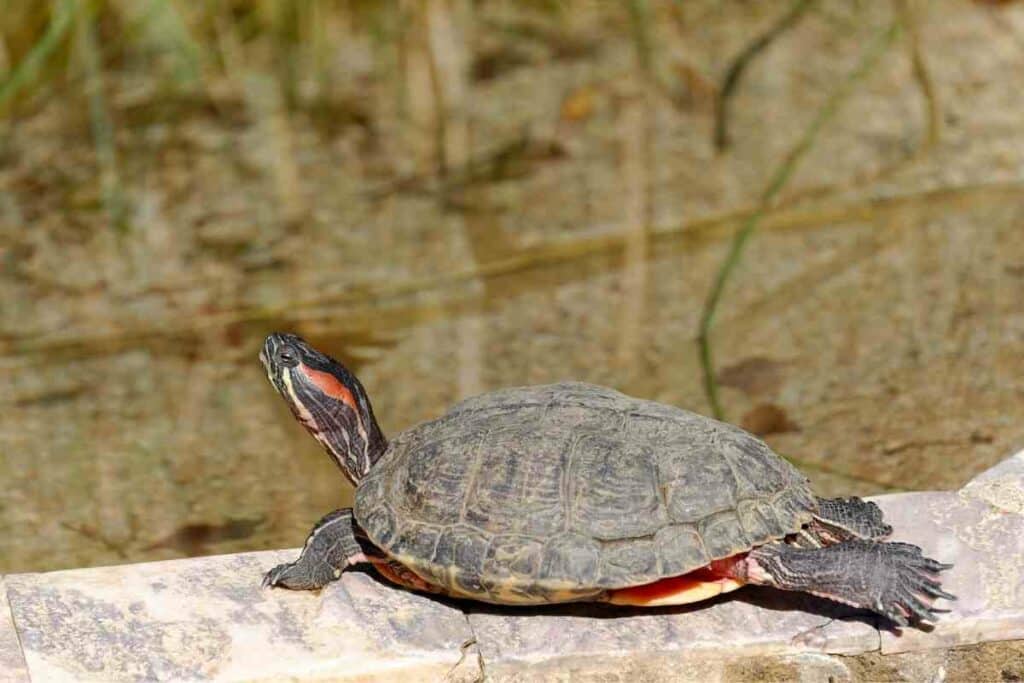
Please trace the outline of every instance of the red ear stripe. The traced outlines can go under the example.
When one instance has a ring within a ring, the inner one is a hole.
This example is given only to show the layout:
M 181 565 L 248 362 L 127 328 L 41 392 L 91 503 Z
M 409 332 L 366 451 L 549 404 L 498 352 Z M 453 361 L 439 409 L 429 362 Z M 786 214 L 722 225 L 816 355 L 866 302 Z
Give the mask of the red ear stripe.
M 348 405 L 358 416 L 359 413 L 357 403 L 351 391 L 338 379 L 330 373 L 313 369 L 301 362 L 298 367 L 309 380 L 325 394 Z

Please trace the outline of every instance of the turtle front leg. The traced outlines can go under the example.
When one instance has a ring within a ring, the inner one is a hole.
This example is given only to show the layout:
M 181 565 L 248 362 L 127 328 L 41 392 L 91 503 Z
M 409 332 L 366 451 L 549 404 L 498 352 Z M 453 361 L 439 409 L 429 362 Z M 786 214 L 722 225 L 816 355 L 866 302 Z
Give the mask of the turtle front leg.
M 262 583 L 264 587 L 282 587 L 295 590 L 310 590 L 319 589 L 338 579 L 348 566 L 368 562 L 367 553 L 374 550 L 363 536 L 354 519 L 352 508 L 342 508 L 329 513 L 315 524 L 306 541 L 297 561 L 279 565 L 265 575 Z
M 788 590 L 806 592 L 857 607 L 869 609 L 905 627 L 912 616 L 919 620 L 934 621 L 935 614 L 932 604 L 937 597 L 955 601 L 956 597 L 942 590 L 938 573 L 951 567 L 924 556 L 920 548 L 911 544 L 854 539 L 849 541 L 820 548 L 803 548 L 774 543 L 758 547 L 750 552 L 739 570 L 747 582 Z

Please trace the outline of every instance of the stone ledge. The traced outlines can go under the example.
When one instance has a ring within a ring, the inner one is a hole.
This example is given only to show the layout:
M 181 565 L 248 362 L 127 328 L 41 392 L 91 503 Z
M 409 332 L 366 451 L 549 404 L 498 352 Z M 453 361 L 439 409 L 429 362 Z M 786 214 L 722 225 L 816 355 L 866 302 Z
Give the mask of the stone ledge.
M 876 498 L 897 531 L 895 538 L 914 541 L 935 558 L 957 564 L 945 577 L 945 586 L 960 597 L 930 632 L 881 628 L 874 617 L 814 597 L 750 588 L 701 605 L 644 612 L 599 605 L 523 610 L 444 602 L 389 587 L 366 573 L 351 572 L 318 595 L 260 589 L 261 573 L 297 552 L 288 550 L 3 577 L 0 583 L 0 682 L 162 680 L 545 680 L 572 676 L 574 680 L 753 680 L 766 677 L 855 680 L 874 675 L 893 679 L 943 676 L 953 670 L 980 675 L 998 669 L 1012 680 L 1024 652 L 1024 638 L 1024 451 L 974 479 L 960 491 L 898 494 Z
M 0 577 L 0 683 L 23 683 L 29 681 L 28 672 L 7 598 L 6 582 Z

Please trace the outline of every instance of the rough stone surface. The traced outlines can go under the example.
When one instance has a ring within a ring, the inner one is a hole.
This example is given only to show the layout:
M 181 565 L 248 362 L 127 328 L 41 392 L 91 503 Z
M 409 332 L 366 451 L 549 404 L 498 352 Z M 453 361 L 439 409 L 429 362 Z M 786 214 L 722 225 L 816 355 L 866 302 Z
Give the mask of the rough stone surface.
M 1002 511 L 1024 515 L 1024 450 L 984 472 L 970 482 L 961 490 L 961 494 L 967 498 L 982 501 Z
M 38 681 L 207 680 L 268 680 L 291 676 L 302 679 L 378 677 L 389 680 L 420 680 L 424 675 L 440 678 L 460 661 L 460 646 L 473 638 L 461 612 L 425 597 L 392 589 L 364 573 L 350 573 L 320 594 L 260 589 L 260 575 L 295 551 L 258 553 L 7 577 L 7 592 L 31 674 Z
M 0 577 L 0 683 L 24 683 L 29 681 L 28 672 L 6 596 L 6 587 L 3 577 Z
M 806 652 L 856 653 L 879 648 L 879 635 L 870 618 L 866 622 L 851 609 L 807 596 L 787 595 L 766 589 L 747 588 L 733 596 L 707 603 L 644 612 L 598 605 L 583 605 L 555 610 L 483 610 L 469 613 L 489 673 L 500 673 L 538 666 L 545 671 L 553 660 L 565 659 L 612 664 L 620 659 L 664 652 L 691 659 L 697 656 L 723 657 L 738 653 L 767 655 Z
M 984 643 L 948 649 L 921 650 L 916 652 L 884 654 L 880 652 L 870 652 L 855 656 L 839 658 L 853 677 L 846 680 L 875 682 L 888 681 L 927 682 L 940 683 L 946 681 L 953 683 L 964 681 L 983 683 L 1011 682 L 1024 680 L 1024 640 Z
M 944 575 L 946 588 L 960 597 L 931 630 L 893 629 L 874 616 L 810 596 L 753 587 L 698 605 L 644 611 L 600 605 L 521 609 L 444 602 L 389 587 L 366 573 L 351 572 L 319 594 L 260 589 L 260 575 L 297 551 L 279 551 L 5 577 L 0 582 L 0 683 L 34 681 L 252 680 L 447 681 L 451 682 L 564 680 L 599 681 L 696 681 L 1023 680 L 1024 664 L 1024 452 L 981 475 L 957 492 L 912 493 L 878 497 L 898 539 L 916 542 L 931 556 L 956 566 Z
M 944 574 L 944 587 L 959 597 L 930 633 L 908 629 L 899 634 L 884 629 L 881 635 L 882 651 L 888 653 L 975 643 L 991 640 L 1024 639 L 1024 477 L 1024 454 L 1018 454 L 975 479 L 958 492 L 910 493 L 876 498 L 895 530 L 894 539 L 917 543 L 929 556 L 956 565 Z

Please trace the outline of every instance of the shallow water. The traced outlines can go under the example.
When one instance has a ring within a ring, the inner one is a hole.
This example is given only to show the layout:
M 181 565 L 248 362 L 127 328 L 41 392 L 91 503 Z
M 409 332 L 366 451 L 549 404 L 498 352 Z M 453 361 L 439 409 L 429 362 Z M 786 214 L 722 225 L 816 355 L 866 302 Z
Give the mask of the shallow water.
M 379 198 L 380 179 L 351 170 L 362 152 L 343 135 L 327 140 L 296 113 L 291 138 L 305 214 L 295 223 L 280 208 L 280 176 L 250 169 L 266 128 L 225 122 L 209 113 L 179 122 L 142 122 L 126 127 L 124 147 L 139 150 L 161 125 L 160 155 L 125 154 L 126 178 L 143 167 L 149 175 L 130 186 L 135 226 L 123 235 L 107 229 L 102 211 L 74 199 L 89 189 L 89 141 L 72 141 L 73 125 L 53 107 L 42 107 L 6 139 L 4 234 L 2 284 L 0 466 L 0 572 L 23 571 L 299 545 L 318 516 L 351 500 L 351 490 L 270 387 L 255 356 L 270 330 L 296 331 L 358 372 L 388 435 L 435 415 L 460 398 L 496 387 L 573 378 L 707 413 L 695 340 L 702 303 L 735 229 L 754 206 L 764 178 L 806 126 L 806 108 L 857 53 L 857 36 L 837 40 L 829 27 L 812 23 L 772 58 L 773 71 L 756 73 L 737 101 L 736 147 L 722 158 L 709 151 L 708 112 L 653 103 L 652 157 L 637 171 L 630 110 L 592 74 L 619 72 L 630 51 L 612 40 L 589 62 L 531 68 L 478 88 L 489 97 L 476 115 L 477 139 L 516 140 L 518 121 L 545 121 L 568 89 L 590 87 L 597 102 L 590 119 L 534 136 L 523 172 L 451 193 L 394 187 Z M 1021 88 L 1011 95 L 984 67 L 996 60 L 1007 73 L 1024 73 L 1024 60 L 1012 39 L 975 14 L 964 14 L 954 28 L 929 25 L 932 64 L 949 120 L 939 147 L 916 157 L 919 95 L 895 51 L 830 128 L 778 205 L 769 209 L 725 295 L 712 338 L 727 417 L 763 434 L 772 446 L 801 466 L 823 495 L 956 486 L 1024 444 L 1024 157 Z M 802 66 L 822 35 L 833 36 L 835 57 L 816 70 Z M 58 153 L 72 182 L 53 177 Z

